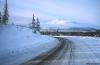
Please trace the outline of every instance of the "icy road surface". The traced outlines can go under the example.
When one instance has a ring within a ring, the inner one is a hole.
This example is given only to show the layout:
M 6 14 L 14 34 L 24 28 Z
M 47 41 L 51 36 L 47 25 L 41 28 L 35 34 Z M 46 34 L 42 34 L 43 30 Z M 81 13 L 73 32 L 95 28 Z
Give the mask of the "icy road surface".
M 62 40 L 65 42 L 62 42 L 62 46 L 59 50 L 59 53 L 57 50 L 53 55 L 49 56 L 40 63 L 37 65 L 100 65 L 100 38 L 94 37 L 88 37 L 74 36 L 59 36 L 59 38 L 63 38 Z
M 100 38 L 93 37 L 95 38 L 91 37 L 64 37 L 72 41 L 72 57 L 70 61 L 71 61 L 71 65 L 100 65 Z

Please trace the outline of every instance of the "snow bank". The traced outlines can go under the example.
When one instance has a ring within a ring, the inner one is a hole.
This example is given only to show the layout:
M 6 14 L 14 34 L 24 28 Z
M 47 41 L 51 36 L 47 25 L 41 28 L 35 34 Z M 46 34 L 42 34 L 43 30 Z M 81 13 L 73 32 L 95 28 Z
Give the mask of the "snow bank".
M 32 30 L 31 30 L 28 28 L 18 26 L 12 25 L 0 25 L 0 65 L 19 65 L 19 64 L 29 60 L 43 53 L 48 51 L 53 48 L 57 46 L 58 42 L 59 43 L 57 39 L 50 37 L 46 36 L 42 36 L 38 34 L 39 35 L 33 34 Z
M 76 42 L 81 43 L 81 41 L 83 41 L 89 43 L 99 43 L 100 41 L 100 37 L 95 37 L 83 36 L 61 36 L 67 38 Z M 80 38 L 80 42 L 79 40 Z
M 59 37 L 66 38 L 72 41 L 74 41 L 78 43 L 81 43 L 83 41 L 89 43 L 100 43 L 100 37 L 96 37 L 84 36 L 53 36 L 55 37 Z M 80 38 L 80 42 L 79 40 Z

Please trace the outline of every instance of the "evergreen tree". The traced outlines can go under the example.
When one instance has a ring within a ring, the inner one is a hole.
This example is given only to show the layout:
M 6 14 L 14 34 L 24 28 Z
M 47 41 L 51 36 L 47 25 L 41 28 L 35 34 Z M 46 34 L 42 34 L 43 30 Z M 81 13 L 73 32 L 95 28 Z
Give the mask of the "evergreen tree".
M 2 16 L 0 11 L 0 23 L 2 23 Z
M 8 9 L 8 5 L 7 0 L 5 0 L 4 10 L 2 18 L 3 23 L 6 24 L 8 23 L 9 18 Z
M 33 13 L 32 25 L 32 28 L 34 32 L 35 34 L 36 32 L 36 28 L 35 17 Z
M 40 31 L 40 22 L 38 17 L 37 20 L 36 25 L 36 29 L 39 33 Z

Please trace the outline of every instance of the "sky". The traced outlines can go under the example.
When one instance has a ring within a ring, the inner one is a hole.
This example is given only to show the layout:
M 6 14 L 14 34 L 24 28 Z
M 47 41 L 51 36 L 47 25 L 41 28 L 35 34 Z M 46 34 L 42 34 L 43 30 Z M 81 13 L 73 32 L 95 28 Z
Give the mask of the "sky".
M 32 16 L 34 12 L 35 18 L 37 18 L 38 17 L 40 21 L 42 27 L 46 28 L 49 27 L 49 28 L 52 27 L 60 27 L 64 28 L 73 27 L 85 27 L 100 28 L 100 0 L 8 0 L 9 11 L 10 17 L 10 22 L 14 22 L 16 24 L 27 25 L 31 24 L 32 20 Z M 3 8 L 3 6 L 4 0 L 0 0 L 0 10 L 4 9 Z

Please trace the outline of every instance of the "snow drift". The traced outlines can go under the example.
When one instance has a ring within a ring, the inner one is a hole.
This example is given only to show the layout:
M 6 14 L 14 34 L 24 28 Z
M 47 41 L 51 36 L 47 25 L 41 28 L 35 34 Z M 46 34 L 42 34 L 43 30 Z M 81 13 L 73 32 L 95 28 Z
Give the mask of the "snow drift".
M 24 27 L 17 26 L 13 25 L 1 25 L 0 23 L 0 65 L 18 65 L 31 59 L 43 53 L 44 53 L 57 46 L 58 42 L 59 43 L 57 39 L 50 37 L 46 36 L 42 36 L 38 34 L 36 35 L 37 34 L 33 34 L 32 30 L 28 28 Z

